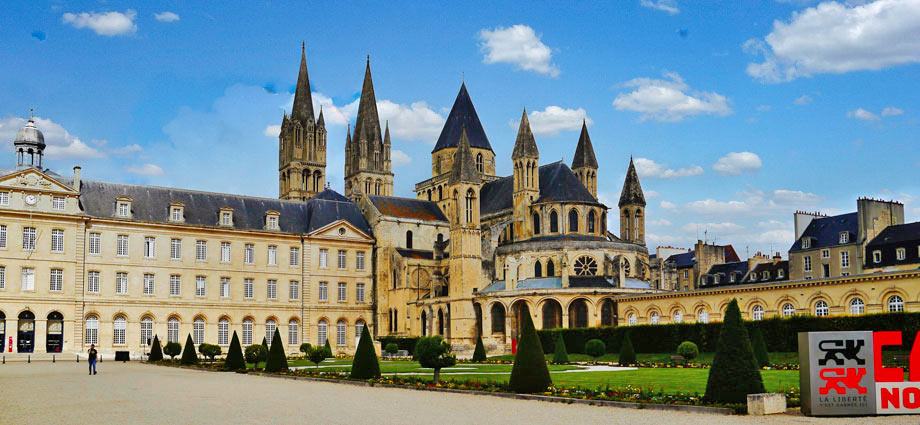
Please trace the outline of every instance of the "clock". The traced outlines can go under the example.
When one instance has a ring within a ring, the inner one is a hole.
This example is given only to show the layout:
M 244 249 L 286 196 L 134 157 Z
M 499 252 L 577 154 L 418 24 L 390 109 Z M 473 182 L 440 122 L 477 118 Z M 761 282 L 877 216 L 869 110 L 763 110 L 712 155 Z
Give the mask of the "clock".
M 25 200 L 26 204 L 31 205 L 35 205 L 37 202 L 37 196 L 33 194 L 30 194 L 25 197 Z

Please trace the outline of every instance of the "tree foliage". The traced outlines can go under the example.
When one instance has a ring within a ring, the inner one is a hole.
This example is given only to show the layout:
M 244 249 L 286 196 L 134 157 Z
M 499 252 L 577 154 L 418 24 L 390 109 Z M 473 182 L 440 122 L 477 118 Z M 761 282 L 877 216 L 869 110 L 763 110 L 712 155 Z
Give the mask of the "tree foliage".
M 246 347 L 245 352 L 245 361 L 248 363 L 255 364 L 266 361 L 267 356 L 267 352 L 264 346 L 260 344 L 254 344 Z
M 603 341 L 599 339 L 593 339 L 586 342 L 585 348 L 586 354 L 592 357 L 596 358 L 601 356 L 606 353 L 606 347 Z
M 753 329 L 751 340 L 753 353 L 758 367 L 765 367 L 770 365 L 768 350 L 761 331 L 759 327 L 755 326 Z
M 316 346 L 311 348 L 310 352 L 307 355 L 308 359 L 315 364 L 315 367 L 318 367 L 318 364 L 324 361 L 328 356 L 328 352 L 326 348 L 322 346 Z
M 552 383 L 545 359 L 542 346 L 535 329 L 530 314 L 524 314 L 521 335 L 510 378 L 509 387 L 517 393 L 535 393 L 544 392 Z
M 480 335 L 477 339 L 473 355 L 471 361 L 479 363 L 479 362 L 483 362 L 487 360 L 487 354 Z
M 690 341 L 683 341 L 677 348 L 677 353 L 681 356 L 687 361 L 691 361 L 699 355 L 699 351 L 698 346 L 694 343 Z
M 618 362 L 621 365 L 632 365 L 637 363 L 636 355 L 631 340 L 629 331 L 624 335 L 619 355 Z
M 299 350 L 302 354 L 303 352 L 306 357 L 309 353 L 312 348 L 312 344 L 304 342 L 300 345 Z
M 434 381 L 440 381 L 440 370 L 445 367 L 450 367 L 456 365 L 456 358 L 451 352 L 451 348 L 449 344 L 442 340 L 441 336 L 421 337 L 415 345 L 415 357 L 423 368 L 434 368 Z
M 176 342 L 168 342 L 164 347 L 164 354 L 169 355 L 173 361 L 182 351 L 182 347 L 180 343 Z
M 747 330 L 742 322 L 737 300 L 733 299 L 726 309 L 725 317 L 722 324 L 716 353 L 708 377 L 705 398 L 711 402 L 732 403 L 746 403 L 746 395 L 765 392 L 762 378 L 756 364 Z
M 569 359 L 564 340 L 561 334 L 559 334 L 556 339 L 555 344 L 555 348 L 553 358 L 553 363 L 558 364 L 564 364 L 569 363 Z
M 199 344 L 199 353 L 200 353 L 211 361 L 214 361 L 215 357 L 216 357 L 222 354 L 222 350 L 220 346 L 206 343 Z

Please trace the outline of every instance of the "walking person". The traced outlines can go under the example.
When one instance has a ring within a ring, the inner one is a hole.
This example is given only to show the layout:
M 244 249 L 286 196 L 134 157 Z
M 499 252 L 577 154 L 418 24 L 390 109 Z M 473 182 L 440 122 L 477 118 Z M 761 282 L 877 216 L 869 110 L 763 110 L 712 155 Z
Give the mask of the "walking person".
M 98 353 L 93 343 L 88 351 L 88 355 L 89 373 L 91 375 L 96 375 L 96 365 Z

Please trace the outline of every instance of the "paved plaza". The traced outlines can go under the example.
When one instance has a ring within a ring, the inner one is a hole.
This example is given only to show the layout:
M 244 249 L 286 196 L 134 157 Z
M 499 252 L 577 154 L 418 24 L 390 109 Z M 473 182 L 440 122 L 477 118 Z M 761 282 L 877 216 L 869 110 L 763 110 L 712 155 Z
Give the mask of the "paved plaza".
M 671 423 L 708 425 L 742 423 L 746 424 L 815 423 L 840 424 L 853 423 L 853 419 L 817 419 L 798 416 L 744 417 L 571 405 L 483 396 L 365 387 L 326 383 L 288 380 L 230 373 L 215 373 L 132 363 L 105 362 L 100 365 L 98 376 L 87 376 L 86 363 L 54 362 L 0 364 L 0 424 L 54 423 L 59 424 L 194 424 L 259 423 L 284 424 L 304 423 L 327 424 L 413 424 L 418 423 L 463 424 L 649 424 Z M 900 416 L 884 418 L 858 418 L 859 423 L 914 424 L 917 417 Z

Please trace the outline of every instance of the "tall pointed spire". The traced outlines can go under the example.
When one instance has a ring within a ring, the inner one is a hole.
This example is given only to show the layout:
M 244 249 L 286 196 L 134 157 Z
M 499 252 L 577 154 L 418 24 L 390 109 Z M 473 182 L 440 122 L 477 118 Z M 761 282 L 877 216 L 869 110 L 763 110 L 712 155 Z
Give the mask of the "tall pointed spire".
M 467 89 L 464 82 L 461 87 L 434 148 L 432 153 L 447 148 L 457 147 L 460 134 L 462 129 L 465 128 L 472 147 L 493 151 L 476 112 Z
M 387 145 L 391 144 L 390 133 L 388 123 L 388 119 L 385 124 L 384 144 Z
M 314 119 L 313 105 L 305 54 L 305 42 L 302 45 L 302 54 L 293 107 L 291 115 L 291 119 L 300 121 L 305 124 L 308 119 Z
M 319 127 L 324 128 L 324 119 L 323 108 L 321 104 L 321 108 L 318 119 L 317 120 L 317 127 Z
M 572 170 L 583 167 L 598 168 L 598 164 L 595 155 L 593 147 L 586 125 L 586 121 L 583 121 L 583 126 L 579 138 L 574 158 L 573 158 L 571 166 Z
M 462 127 L 460 138 L 458 144 L 458 150 L 456 151 L 450 175 L 448 179 L 448 184 L 455 184 L 461 182 L 481 184 L 481 178 L 476 166 L 472 153 L 469 140 L 466 133 L 466 129 Z
M 625 205 L 638 205 L 645 206 L 646 202 L 633 161 L 631 156 L 627 173 L 619 201 L 618 206 L 622 207 Z
M 515 144 L 512 155 L 512 159 L 525 158 L 539 158 L 539 153 L 529 122 L 525 108 L 523 111 L 521 120 Z
M 354 132 L 354 140 L 359 141 L 364 140 L 368 142 L 370 148 L 373 144 L 382 142 L 379 120 L 375 96 L 368 56 L 362 90 L 359 103 L 359 107 Z

